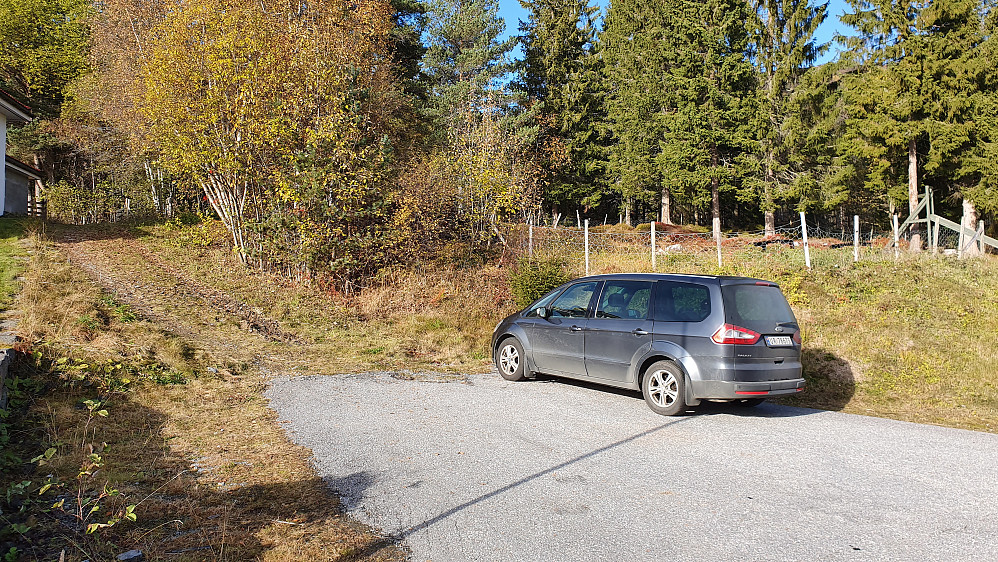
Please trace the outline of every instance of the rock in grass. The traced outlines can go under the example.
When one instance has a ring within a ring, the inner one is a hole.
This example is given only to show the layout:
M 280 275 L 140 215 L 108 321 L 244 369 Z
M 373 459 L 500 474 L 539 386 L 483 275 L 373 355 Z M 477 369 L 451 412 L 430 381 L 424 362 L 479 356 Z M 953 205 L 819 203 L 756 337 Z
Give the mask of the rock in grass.
M 116 559 L 120 561 L 140 562 L 144 560 L 144 556 L 141 550 L 130 550 L 117 556 Z

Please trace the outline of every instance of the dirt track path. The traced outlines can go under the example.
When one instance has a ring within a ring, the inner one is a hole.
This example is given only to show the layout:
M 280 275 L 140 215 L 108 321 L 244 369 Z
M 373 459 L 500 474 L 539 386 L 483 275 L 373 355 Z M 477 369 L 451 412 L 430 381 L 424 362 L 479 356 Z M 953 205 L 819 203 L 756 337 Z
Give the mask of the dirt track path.
M 278 322 L 231 296 L 209 287 L 185 274 L 149 249 L 142 241 L 127 237 L 102 238 L 85 236 L 84 232 L 56 229 L 50 235 L 60 252 L 121 302 L 126 303 L 141 315 L 221 360 L 227 358 L 260 366 L 266 372 L 280 371 L 289 362 L 296 363 L 286 344 L 302 344 L 298 337 L 283 330 Z
M 142 321 L 114 326 L 114 350 L 160 346 L 164 357 L 192 353 L 190 365 L 198 374 L 183 385 L 142 384 L 115 398 L 112 417 L 118 424 L 106 440 L 114 445 L 113 458 L 128 476 L 119 486 L 126 496 L 141 498 L 137 530 L 124 529 L 121 542 L 145 551 L 147 559 L 210 560 L 402 560 L 405 554 L 374 531 L 342 513 L 339 499 L 315 473 L 310 451 L 292 443 L 262 394 L 274 376 L 292 376 L 317 371 L 312 365 L 319 358 L 332 356 L 328 346 L 298 336 L 242 299 L 260 298 L 260 293 L 240 292 L 239 285 L 259 282 L 238 271 L 227 277 L 228 271 L 212 263 L 201 269 L 193 252 L 181 263 L 171 263 L 171 248 L 157 248 L 158 240 L 137 238 L 109 227 L 100 229 L 52 226 L 45 235 L 60 255 L 49 260 L 52 272 L 63 272 L 62 256 L 120 302 L 129 305 Z M 81 283 L 76 271 L 59 278 L 45 279 L 45 285 Z M 92 305 L 95 294 L 87 282 L 82 292 Z M 281 287 L 275 285 L 265 290 L 279 298 Z

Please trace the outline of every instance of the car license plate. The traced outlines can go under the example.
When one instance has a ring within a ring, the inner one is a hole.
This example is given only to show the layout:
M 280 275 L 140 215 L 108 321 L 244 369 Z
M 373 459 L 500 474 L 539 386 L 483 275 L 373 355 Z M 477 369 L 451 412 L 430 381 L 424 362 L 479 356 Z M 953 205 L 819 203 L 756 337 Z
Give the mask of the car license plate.
M 768 346 L 773 347 L 788 347 L 793 346 L 793 342 L 791 336 L 766 336 L 765 340 Z

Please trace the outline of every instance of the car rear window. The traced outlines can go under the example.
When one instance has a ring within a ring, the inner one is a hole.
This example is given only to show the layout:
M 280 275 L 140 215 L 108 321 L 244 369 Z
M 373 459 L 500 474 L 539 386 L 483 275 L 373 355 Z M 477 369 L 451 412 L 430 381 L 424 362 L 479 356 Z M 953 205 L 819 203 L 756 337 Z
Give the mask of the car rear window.
M 721 290 L 725 311 L 725 321 L 729 323 L 762 333 L 771 333 L 779 323 L 797 323 L 791 309 L 779 288 L 771 285 L 740 284 L 738 285 L 722 285 Z
M 711 313 L 710 293 L 707 287 L 701 284 L 666 281 L 659 281 L 655 302 L 656 313 L 654 320 L 668 322 L 699 322 L 709 317 Z

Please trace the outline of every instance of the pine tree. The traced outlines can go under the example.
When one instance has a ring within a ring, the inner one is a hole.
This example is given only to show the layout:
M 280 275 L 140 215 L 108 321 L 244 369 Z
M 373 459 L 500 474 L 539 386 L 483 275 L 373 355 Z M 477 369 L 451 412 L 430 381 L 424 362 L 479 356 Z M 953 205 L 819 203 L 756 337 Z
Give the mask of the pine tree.
M 433 0 L 428 6 L 428 49 L 422 60 L 422 70 L 428 85 L 429 102 L 427 111 L 441 133 L 457 129 L 479 109 L 487 105 L 487 91 L 498 89 L 500 79 L 512 69 L 508 57 L 518 38 L 499 39 L 506 26 L 499 16 L 497 0 Z
M 755 61 L 760 75 L 759 90 L 759 131 L 761 166 L 761 207 L 764 214 L 764 229 L 767 236 L 775 235 L 774 209 L 776 197 L 787 194 L 805 171 L 792 165 L 790 161 L 800 161 L 796 154 L 802 150 L 801 140 L 809 135 L 805 117 L 802 111 L 806 106 L 796 100 L 803 75 L 829 45 L 815 43 L 815 32 L 827 16 L 827 3 L 815 6 L 808 0 L 754 0 L 757 18 L 754 41 L 755 47 Z
M 592 148 L 598 145 L 595 121 L 599 101 L 595 90 L 601 86 L 592 82 L 592 74 L 596 71 L 593 50 L 595 34 L 594 18 L 599 8 L 587 5 L 587 0 L 521 0 L 521 5 L 529 11 L 527 22 L 520 22 L 521 40 L 524 50 L 524 60 L 519 64 L 520 78 L 518 86 L 526 95 L 527 113 L 537 126 L 537 134 L 533 140 L 546 173 L 544 195 L 545 203 L 551 206 L 555 215 L 565 205 L 589 207 L 598 204 L 603 194 L 594 184 L 598 181 L 594 173 Z

